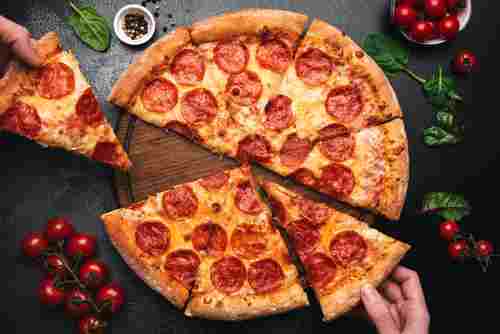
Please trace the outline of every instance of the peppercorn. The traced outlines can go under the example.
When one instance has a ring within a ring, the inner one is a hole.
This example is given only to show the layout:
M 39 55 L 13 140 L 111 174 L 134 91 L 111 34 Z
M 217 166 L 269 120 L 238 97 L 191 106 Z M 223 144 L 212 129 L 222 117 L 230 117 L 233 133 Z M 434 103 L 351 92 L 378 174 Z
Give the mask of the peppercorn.
M 148 23 L 143 15 L 139 13 L 133 13 L 125 15 L 124 20 L 122 26 L 125 33 L 133 40 L 141 38 L 148 33 Z

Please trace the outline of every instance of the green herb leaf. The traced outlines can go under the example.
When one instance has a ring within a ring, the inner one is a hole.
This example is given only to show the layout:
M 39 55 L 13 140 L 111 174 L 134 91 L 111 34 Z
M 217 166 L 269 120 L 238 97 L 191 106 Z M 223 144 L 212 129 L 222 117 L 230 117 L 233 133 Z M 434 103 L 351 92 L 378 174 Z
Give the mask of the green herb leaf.
M 76 7 L 71 1 L 69 3 L 75 12 L 67 19 L 68 24 L 72 26 L 75 32 L 81 40 L 93 49 L 97 51 L 104 51 L 109 48 L 111 37 L 111 32 L 107 20 L 102 16 L 98 14 L 95 8 L 89 6 L 80 8 Z
M 422 213 L 434 213 L 447 220 L 452 220 L 459 221 L 471 213 L 471 206 L 465 199 L 463 195 L 454 193 L 442 192 L 432 192 L 425 195 L 423 202 Z
M 378 64 L 384 71 L 388 75 L 392 76 L 404 70 L 408 64 L 409 58 L 409 52 L 401 43 L 391 38 L 379 33 L 370 33 L 365 39 L 363 43 L 363 48 Z
M 456 90 L 456 85 L 454 80 L 450 77 L 444 76 L 442 67 L 439 67 L 438 72 L 430 79 L 426 81 L 423 85 L 424 94 L 425 94 L 429 101 L 436 111 L 454 112 L 456 107 L 456 101 L 461 101 L 462 99 L 459 95 Z
M 436 115 L 436 120 L 439 127 L 447 129 L 453 129 L 455 126 L 455 116 L 452 114 L 447 112 L 439 111 Z
M 456 144 L 462 141 L 462 136 L 445 130 L 437 126 L 433 126 L 428 128 L 423 131 L 424 141 L 425 144 L 432 147 L 439 146 L 447 144 Z

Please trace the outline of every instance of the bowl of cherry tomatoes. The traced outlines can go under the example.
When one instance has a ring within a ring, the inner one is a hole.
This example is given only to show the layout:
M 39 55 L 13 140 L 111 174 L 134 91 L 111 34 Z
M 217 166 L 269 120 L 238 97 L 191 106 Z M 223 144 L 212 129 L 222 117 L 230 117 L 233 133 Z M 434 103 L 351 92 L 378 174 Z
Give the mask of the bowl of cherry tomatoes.
M 465 28 L 470 19 L 472 11 L 471 0 L 391 0 L 390 10 L 392 23 L 398 27 L 405 38 L 412 42 L 423 45 L 437 45 L 452 40 L 457 36 L 459 32 Z

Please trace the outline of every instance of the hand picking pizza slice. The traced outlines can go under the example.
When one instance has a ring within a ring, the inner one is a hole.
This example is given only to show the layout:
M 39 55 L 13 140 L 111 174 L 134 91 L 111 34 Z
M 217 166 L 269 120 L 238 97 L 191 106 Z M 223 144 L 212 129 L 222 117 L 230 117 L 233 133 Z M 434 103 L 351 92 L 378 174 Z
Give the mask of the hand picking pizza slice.
M 239 320 L 280 313 L 308 305 L 308 301 L 299 280 L 296 268 L 290 261 L 287 248 L 278 231 L 270 224 L 272 214 L 259 197 L 249 167 L 220 172 L 196 181 L 180 185 L 151 197 L 141 203 L 102 215 L 109 237 L 126 262 L 147 284 L 158 291 L 177 307 L 182 308 L 187 304 L 186 315 L 212 319 Z
M 323 204 L 311 201 L 274 183 L 266 182 L 262 185 L 273 207 L 274 216 L 278 224 L 284 228 L 305 270 L 308 283 L 312 287 L 321 306 L 325 321 L 333 320 L 349 311 L 360 302 L 360 288 L 367 283 L 376 286 L 382 283 L 397 265 L 411 246 L 394 239 L 379 232 L 349 215 L 340 212 Z
M 35 48 L 44 60 L 42 67 L 38 69 L 29 69 L 16 62 L 11 63 L 5 76 L 0 81 L 0 129 L 21 135 L 44 145 L 62 148 L 85 156 L 123 170 L 129 169 L 131 164 L 126 153 L 117 139 L 111 126 L 106 120 L 98 102 L 84 75 L 81 73 L 78 61 L 70 51 L 62 51 L 57 33 L 52 32 L 45 35 L 39 40 L 35 42 Z

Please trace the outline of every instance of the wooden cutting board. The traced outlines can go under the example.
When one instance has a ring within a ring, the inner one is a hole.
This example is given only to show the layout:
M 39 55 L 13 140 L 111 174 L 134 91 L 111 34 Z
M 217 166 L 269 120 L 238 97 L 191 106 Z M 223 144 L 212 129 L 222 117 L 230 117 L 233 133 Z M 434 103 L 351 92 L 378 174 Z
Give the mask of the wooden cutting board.
M 235 160 L 217 155 L 198 145 L 172 132 L 155 127 L 146 123 L 132 115 L 124 113 L 119 122 L 117 135 L 128 153 L 133 165 L 128 174 L 116 172 L 114 178 L 118 200 L 121 207 L 126 207 L 133 203 L 146 199 L 150 195 L 166 190 L 175 185 L 195 180 L 202 177 L 210 175 L 219 170 L 237 167 L 239 163 Z M 326 196 L 307 189 L 289 180 L 258 166 L 253 166 L 253 170 L 258 179 L 266 179 L 277 182 L 310 198 L 325 202 L 339 209 L 350 213 L 368 222 L 372 222 L 375 218 L 371 214 L 347 207 Z

